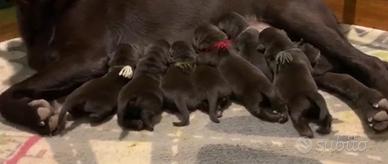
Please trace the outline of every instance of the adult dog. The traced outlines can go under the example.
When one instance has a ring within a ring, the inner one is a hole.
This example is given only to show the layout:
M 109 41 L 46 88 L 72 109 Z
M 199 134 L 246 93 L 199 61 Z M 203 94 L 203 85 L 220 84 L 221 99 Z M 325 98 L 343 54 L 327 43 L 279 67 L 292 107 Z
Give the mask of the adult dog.
M 107 70 L 106 65 L 107 59 L 119 43 L 145 43 L 151 40 L 166 38 L 173 40 L 186 40 L 193 35 L 193 31 L 199 24 L 210 21 L 215 21 L 224 14 L 234 11 L 242 15 L 255 15 L 259 19 L 271 25 L 285 30 L 294 36 L 301 38 L 317 47 L 328 57 L 337 61 L 352 76 L 368 87 L 376 89 L 384 95 L 388 97 L 388 64 L 365 54 L 353 47 L 340 32 L 340 28 L 334 16 L 321 0 L 189 0 L 81 0 L 16 0 L 21 34 L 27 46 L 29 63 L 34 68 L 40 71 L 37 74 L 11 87 L 0 96 L 0 112 L 7 120 L 30 128 L 42 134 L 46 133 L 49 127 L 40 125 L 41 120 L 35 107 L 30 107 L 28 103 L 36 99 L 42 99 L 51 100 L 65 95 L 84 82 L 91 79 L 103 75 Z M 386 123 L 383 121 L 373 121 L 372 129 Z M 376 111 L 388 110 L 380 107 Z

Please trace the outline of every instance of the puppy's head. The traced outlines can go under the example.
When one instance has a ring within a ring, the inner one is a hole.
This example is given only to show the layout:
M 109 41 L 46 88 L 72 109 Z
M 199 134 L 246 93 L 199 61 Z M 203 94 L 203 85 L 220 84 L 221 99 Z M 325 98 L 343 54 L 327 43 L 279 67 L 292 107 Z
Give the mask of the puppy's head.
M 249 29 L 248 29 L 239 35 L 236 39 L 236 49 L 238 50 L 242 50 L 244 48 L 253 48 L 258 49 L 259 41 L 259 32 L 255 29 L 251 28 Z
M 170 44 L 165 40 L 158 40 L 151 44 L 146 48 L 145 54 L 145 60 L 149 63 L 153 63 L 151 64 L 153 68 L 148 68 L 150 69 L 154 69 L 154 71 L 159 72 L 165 72 L 167 68 L 167 66 L 171 63 L 170 50 Z
M 313 67 L 317 64 L 319 59 L 321 55 L 320 50 L 315 47 L 312 45 L 308 43 L 301 43 L 300 42 L 299 47 L 305 54 L 311 63 L 311 64 Z
M 227 34 L 229 39 L 234 39 L 243 31 L 247 28 L 249 27 L 249 25 L 247 21 L 246 21 L 244 17 L 235 12 L 233 12 L 227 14 L 220 19 L 217 25 L 219 29 Z
M 269 27 L 260 32 L 259 36 L 259 40 L 262 45 L 266 48 L 268 48 L 274 42 L 276 42 L 280 40 L 291 40 L 288 37 L 287 33 L 283 30 L 278 29 L 271 27 Z
M 202 51 L 208 49 L 214 45 L 217 42 L 227 39 L 227 38 L 226 34 L 221 31 L 217 26 L 210 24 L 206 24 L 197 28 L 194 33 L 193 46 L 194 47 L 196 51 Z
M 135 67 L 138 60 L 143 52 L 143 48 L 140 47 L 140 46 L 132 44 L 120 44 L 117 49 L 118 49 L 117 51 L 109 62 L 109 66 L 120 66 L 129 65 L 133 67 Z
M 171 51 L 172 50 L 171 54 L 174 61 L 177 62 L 183 62 L 187 61 L 190 62 L 195 60 L 195 53 L 193 49 L 187 42 L 182 41 L 178 41 L 174 43 L 173 43 L 172 47 Z

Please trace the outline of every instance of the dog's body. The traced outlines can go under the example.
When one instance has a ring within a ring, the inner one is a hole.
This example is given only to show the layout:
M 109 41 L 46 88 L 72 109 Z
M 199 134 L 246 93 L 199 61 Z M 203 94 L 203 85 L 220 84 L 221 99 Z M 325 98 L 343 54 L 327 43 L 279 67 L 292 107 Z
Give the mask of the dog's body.
M 196 64 L 197 64 L 196 68 L 193 73 L 193 79 L 195 86 L 200 98 L 204 101 L 199 108 L 201 110 L 205 112 L 209 113 L 210 118 L 213 122 L 218 123 L 220 122 L 218 118 L 222 116 L 222 112 L 228 108 L 231 104 L 230 95 L 231 95 L 231 91 L 227 83 L 220 73 L 216 66 L 212 62 L 208 60 L 208 55 L 213 55 L 206 52 L 200 52 L 197 56 Z
M 206 0 L 174 0 L 170 1 L 160 0 L 122 0 L 112 1 L 104 0 L 98 1 L 92 0 L 78 1 L 70 0 L 46 1 L 16 0 L 20 27 L 22 36 L 27 46 L 29 63 L 33 67 L 39 69 L 39 73 L 11 87 L 0 96 L 0 113 L 9 121 L 28 127 L 45 135 L 49 127 L 37 127 L 41 121 L 47 119 L 39 117 L 36 107 L 27 104 L 36 99 L 52 100 L 64 96 L 86 81 L 106 73 L 107 56 L 114 50 L 119 43 L 142 43 L 157 39 L 167 38 L 173 40 L 190 39 L 196 26 L 204 22 L 216 20 L 224 14 L 234 11 L 242 15 L 252 15 L 269 24 L 283 29 L 295 36 L 301 38 L 317 47 L 326 55 L 338 61 L 338 63 L 347 69 L 347 73 L 361 81 L 366 85 L 376 89 L 388 97 L 388 75 L 387 64 L 373 57 L 367 56 L 353 47 L 340 32 L 339 26 L 334 16 L 321 0 L 216 0 L 212 1 Z M 377 122 L 373 124 L 377 126 L 385 122 Z M 52 79 L 60 73 L 60 78 Z M 376 109 L 381 111 L 386 108 Z
M 198 106 L 203 100 L 198 96 L 199 94 L 195 87 L 192 76 L 195 62 L 194 50 L 185 42 L 181 41 L 177 41 L 172 46 L 172 56 L 174 60 L 173 64 L 170 65 L 166 73 L 163 78 L 162 83 L 162 88 L 164 92 L 165 98 L 165 104 L 169 104 L 168 107 L 171 106 L 179 111 L 181 115 L 181 122 L 173 122 L 174 126 L 185 126 L 189 125 L 190 121 L 190 111 L 196 110 Z M 187 71 L 185 67 L 190 67 Z
M 136 130 L 146 130 L 153 131 L 155 123 L 159 118 L 162 112 L 163 104 L 163 92 L 160 86 L 162 77 L 167 69 L 167 66 L 170 61 L 169 56 L 170 45 L 167 41 L 161 40 L 163 41 L 158 41 L 150 46 L 145 55 L 138 64 L 132 80 L 121 89 L 118 98 L 118 109 L 117 113 L 118 119 L 118 123 L 121 127 Z
M 314 136 L 309 124 L 311 122 L 315 122 L 320 126 L 317 132 L 324 134 L 330 133 L 331 129 L 331 124 L 332 118 L 327 108 L 325 100 L 318 92 L 318 88 L 314 80 L 311 72 L 313 71 L 310 61 L 304 53 L 299 49 L 294 47 L 294 43 L 290 40 L 285 32 L 274 28 L 268 28 L 260 33 L 260 41 L 264 46 L 266 50 L 265 54 L 271 66 L 273 64 L 274 80 L 274 84 L 281 94 L 281 95 L 287 102 L 290 116 L 294 126 L 301 136 L 312 138 Z M 293 58 L 287 63 L 280 63 L 280 60 L 276 56 L 282 53 L 285 53 Z
M 128 77 L 120 76 L 120 73 L 124 67 L 129 66 L 134 69 L 141 54 L 140 48 L 130 45 L 123 44 L 118 47 L 118 51 L 114 55 L 109 64 L 109 71 L 103 77 L 92 80 L 87 82 L 83 85 L 71 93 L 66 99 L 63 105 L 60 117 L 60 129 L 65 122 L 65 115 L 68 111 L 73 117 L 79 117 L 87 115 L 93 123 L 98 123 L 104 120 L 109 116 L 114 114 L 116 112 L 118 95 L 122 87 L 132 78 L 130 74 Z
M 342 69 L 340 65 L 336 62 L 327 58 L 323 55 L 321 55 L 320 51 L 310 44 L 304 42 L 300 42 L 299 46 L 308 57 L 313 67 L 313 75 L 315 80 L 317 84 L 320 88 L 330 92 L 334 92 L 350 101 L 355 106 L 360 109 L 365 109 L 361 111 L 365 116 L 365 118 L 368 122 L 368 126 L 373 126 L 374 122 L 378 121 L 383 122 L 374 128 L 378 131 L 382 131 L 388 127 L 388 116 L 387 111 L 381 111 L 376 109 L 388 107 L 388 102 L 381 93 L 376 90 L 365 85 L 358 81 L 354 77 L 347 75 L 349 74 L 340 73 Z
M 227 82 L 232 92 L 234 99 L 243 105 L 254 116 L 263 120 L 273 122 L 283 122 L 287 121 L 287 116 L 282 112 L 286 112 L 286 108 L 282 101 L 271 84 L 270 82 L 260 70 L 238 55 L 229 47 L 226 47 L 219 49 L 211 45 L 217 44 L 227 38 L 225 34 L 219 30 L 216 26 L 210 25 L 202 25 L 195 32 L 195 37 L 194 44 L 197 49 L 211 51 L 207 53 L 208 62 L 216 65 L 222 76 Z M 278 110 L 278 112 L 274 112 L 270 109 L 264 109 L 263 104 L 267 99 L 274 110 Z
M 235 44 L 235 48 L 239 51 L 239 54 L 258 68 L 270 79 L 272 79 L 272 73 L 269 68 L 266 62 L 264 55 L 261 51 L 259 44 L 259 32 L 253 28 L 249 28 L 249 24 L 242 16 L 237 13 L 230 13 L 225 16 L 219 21 L 217 26 L 224 32 L 228 35 L 228 38 L 232 40 Z

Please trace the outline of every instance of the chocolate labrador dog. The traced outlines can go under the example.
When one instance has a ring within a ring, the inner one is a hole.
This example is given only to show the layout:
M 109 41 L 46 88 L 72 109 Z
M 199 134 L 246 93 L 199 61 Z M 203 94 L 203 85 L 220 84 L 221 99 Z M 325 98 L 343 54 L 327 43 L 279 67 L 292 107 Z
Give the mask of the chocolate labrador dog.
M 221 74 L 228 84 L 231 89 L 234 98 L 233 99 L 242 104 L 251 114 L 260 119 L 271 122 L 278 122 L 283 123 L 287 121 L 286 107 L 282 100 L 271 83 L 260 70 L 238 55 L 232 48 L 226 34 L 215 26 L 210 24 L 205 24 L 196 29 L 193 42 L 196 49 L 198 50 L 207 52 L 207 61 L 217 67 Z M 267 100 L 272 108 L 273 109 L 266 109 L 263 105 Z
M 294 126 L 300 135 L 306 137 L 313 138 L 314 134 L 309 125 L 309 123 L 313 122 L 319 125 L 318 133 L 322 134 L 326 134 L 330 133 L 331 129 L 332 116 L 329 113 L 325 100 L 318 92 L 318 88 L 314 80 L 311 72 L 313 71 L 309 58 L 305 55 L 303 51 L 296 47 L 294 43 L 290 40 L 285 32 L 281 30 L 273 28 L 267 28 L 260 33 L 260 41 L 264 46 L 266 50 L 265 54 L 268 62 L 272 67 L 274 74 L 274 84 L 281 94 L 281 95 L 287 102 L 290 116 Z M 283 54 L 281 53 L 292 56 L 292 60 L 283 63 L 277 56 Z
M 134 130 L 146 130 L 153 131 L 155 123 L 156 123 L 162 114 L 163 102 L 163 91 L 161 87 L 161 83 L 162 77 L 168 69 L 167 65 L 171 62 L 169 54 L 170 52 L 170 44 L 163 39 L 152 44 L 147 48 L 145 57 L 138 63 L 137 67 L 132 80 L 121 89 L 118 98 L 118 108 L 117 113 L 118 119 L 118 123 L 122 128 Z
M 67 112 L 71 114 L 73 118 L 84 116 L 88 116 L 92 123 L 98 123 L 104 120 L 108 117 L 116 112 L 118 95 L 121 89 L 132 77 L 132 69 L 134 69 L 142 52 L 141 48 L 134 45 L 120 44 L 118 50 L 109 62 L 109 71 L 102 77 L 87 82 L 69 95 L 64 102 L 63 107 L 59 116 L 59 128 L 64 128 L 65 120 L 65 116 Z M 124 75 L 124 71 L 128 68 L 128 75 Z
M 376 89 L 384 96 L 388 96 L 388 64 L 374 57 L 366 55 L 352 46 L 340 32 L 340 28 L 334 15 L 321 0 L 205 0 L 161 0 L 157 1 L 151 0 L 136 1 L 132 0 L 118 0 L 114 1 L 102 0 L 85 0 L 81 1 L 71 0 L 47 0 L 43 1 L 29 0 L 15 0 L 17 8 L 19 27 L 21 35 L 27 47 L 29 64 L 39 72 L 35 75 L 11 87 L 0 95 L 0 112 L 6 120 L 32 129 L 42 134 L 46 134 L 50 131 L 48 126 L 39 126 L 42 121 L 48 120 L 39 116 L 36 106 L 29 106 L 28 103 L 35 100 L 44 99 L 48 101 L 65 96 L 86 81 L 105 74 L 107 70 L 108 57 L 120 43 L 144 44 L 150 41 L 159 39 L 178 40 L 190 40 L 196 27 L 205 22 L 216 21 L 226 13 L 236 12 L 244 16 L 255 16 L 259 20 L 284 30 L 296 37 L 301 38 L 317 47 L 327 57 L 333 58 L 344 68 L 345 72 L 367 86 Z M 381 105 L 376 111 L 388 110 Z M 374 120 L 373 127 L 383 122 Z

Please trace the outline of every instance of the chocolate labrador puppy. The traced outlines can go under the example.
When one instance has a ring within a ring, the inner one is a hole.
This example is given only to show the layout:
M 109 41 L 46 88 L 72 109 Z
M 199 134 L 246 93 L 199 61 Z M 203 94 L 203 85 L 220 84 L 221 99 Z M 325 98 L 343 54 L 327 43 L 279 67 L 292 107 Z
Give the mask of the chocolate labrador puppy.
M 208 55 L 211 55 L 207 52 L 199 52 L 196 57 L 196 68 L 193 73 L 193 79 L 195 87 L 199 95 L 203 101 L 199 107 L 201 111 L 209 113 L 210 118 L 213 122 L 218 123 L 220 122 L 218 118 L 222 117 L 223 111 L 227 109 L 231 104 L 230 96 L 232 92 L 226 80 L 223 78 L 216 65 L 212 62 L 207 59 L 209 59 Z
M 280 92 L 282 96 L 287 102 L 290 116 L 294 126 L 300 135 L 306 137 L 313 138 L 314 134 L 309 126 L 309 122 L 316 122 L 319 126 L 318 133 L 322 134 L 326 134 L 330 133 L 331 129 L 332 116 L 330 115 L 324 99 L 318 92 L 318 88 L 311 73 L 313 70 L 309 58 L 290 40 L 285 32 L 274 28 L 267 28 L 260 33 L 260 40 L 266 49 L 265 55 L 273 70 L 274 74 L 274 84 Z M 277 55 L 291 55 L 292 60 L 287 61 L 283 61 Z
M 259 36 L 259 32 L 253 28 L 249 28 L 249 25 L 245 18 L 237 13 L 233 12 L 226 15 L 219 21 L 217 26 L 224 32 L 229 36 L 227 37 L 235 43 L 234 47 L 236 48 L 240 55 L 262 71 L 269 79 L 272 79 L 272 73 L 267 64 L 264 55 L 261 51 L 262 51 L 262 46 L 261 48 L 258 40 Z
M 80 1 L 72 0 L 15 0 L 20 32 L 28 51 L 28 59 L 30 66 L 39 70 L 37 74 L 23 81 L 12 86 L 0 95 L 0 112 L 6 120 L 32 129 L 42 134 L 47 134 L 49 126 L 39 126 L 42 121 L 35 106 L 27 105 L 31 101 L 43 99 L 48 101 L 65 96 L 85 82 L 105 74 L 107 70 L 108 55 L 116 50 L 118 43 L 143 44 L 153 40 L 163 39 L 174 40 L 190 40 L 196 27 L 204 22 L 215 21 L 226 13 L 235 12 L 245 16 L 253 16 L 271 25 L 285 30 L 294 36 L 301 38 L 319 48 L 325 56 L 333 58 L 337 63 L 345 68 L 346 73 L 368 86 L 381 92 L 384 96 L 388 96 L 388 64 L 374 57 L 366 55 L 351 45 L 340 32 L 340 28 L 334 15 L 321 0 L 231 0 L 162 0 L 158 1 L 150 0 L 137 1 L 133 0 L 98 1 L 92 0 L 84 0 Z M 376 111 L 388 110 L 381 106 Z M 375 122 L 373 128 L 383 122 Z
M 162 114 L 163 100 L 163 91 L 160 85 L 163 76 L 167 70 L 167 66 L 170 61 L 169 57 L 170 45 L 166 40 L 159 40 L 152 44 L 147 48 L 145 56 L 138 64 L 132 80 L 123 87 L 120 92 L 118 98 L 118 109 L 117 113 L 118 119 L 118 123 L 122 128 L 126 128 L 134 130 L 146 130 L 153 131 L 155 123 L 156 123 Z
M 128 83 L 132 77 L 131 71 L 135 68 L 138 59 L 142 51 L 140 47 L 133 45 L 121 44 L 109 63 L 109 71 L 103 77 L 92 80 L 86 83 L 77 89 L 68 96 L 65 101 L 59 117 L 59 128 L 64 128 L 65 120 L 65 116 L 67 112 L 75 118 L 87 115 L 93 123 L 98 123 L 104 120 L 109 116 L 114 114 L 116 111 L 118 94 L 123 86 Z M 124 72 L 128 69 L 128 73 Z
M 207 24 L 196 29 L 194 42 L 195 48 L 199 51 L 206 52 L 206 60 L 207 62 L 216 66 L 220 72 L 222 76 L 227 82 L 232 91 L 234 99 L 240 103 L 252 114 L 256 117 L 266 121 L 283 123 L 287 121 L 286 107 L 279 96 L 274 87 L 261 71 L 237 54 L 231 47 L 230 42 L 227 38 L 226 34 L 221 31 L 215 25 Z M 263 105 L 268 99 L 270 106 L 274 109 L 265 109 Z
M 172 44 L 172 53 L 173 63 L 169 67 L 161 83 L 162 87 L 165 97 L 165 104 L 171 104 L 167 102 L 171 102 L 172 105 L 166 105 L 168 106 L 172 106 L 180 112 L 181 116 L 181 122 L 174 122 L 173 125 L 176 126 L 185 126 L 189 125 L 190 121 L 190 111 L 195 110 L 202 101 L 198 95 L 199 95 L 195 88 L 194 83 L 192 79 L 192 74 L 194 70 L 195 64 L 195 59 L 194 50 L 186 42 L 182 41 L 178 41 Z

